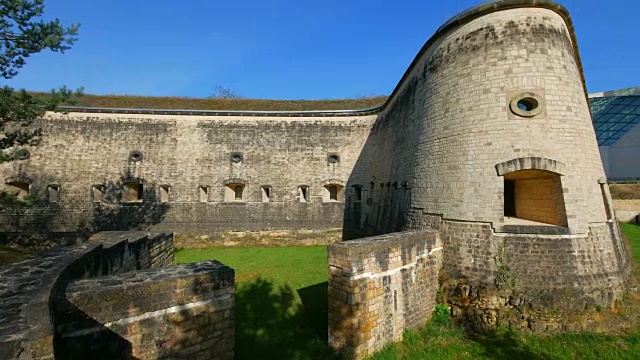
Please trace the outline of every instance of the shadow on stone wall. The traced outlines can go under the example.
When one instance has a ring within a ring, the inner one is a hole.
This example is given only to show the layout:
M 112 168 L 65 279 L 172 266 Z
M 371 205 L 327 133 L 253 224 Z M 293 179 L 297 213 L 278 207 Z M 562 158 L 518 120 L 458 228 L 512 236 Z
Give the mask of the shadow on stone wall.
M 132 353 L 132 343 L 90 317 L 71 303 L 67 299 L 59 298 L 55 307 L 56 331 L 53 344 L 56 359 L 65 360 L 88 358 L 99 360 L 137 360 Z
M 236 301 L 236 359 L 291 359 L 302 358 L 325 359 L 338 358 L 326 347 L 327 331 L 327 282 L 318 284 L 296 290 L 302 299 L 302 304 L 295 301 L 295 290 L 287 285 L 277 285 L 270 281 L 263 278 L 258 278 L 252 281 L 237 284 L 235 297 Z
M 148 182 L 143 179 L 132 174 L 131 170 L 125 170 L 119 180 L 105 184 L 104 192 L 105 196 L 104 201 L 93 205 L 93 213 L 89 222 L 79 226 L 91 232 L 105 231 L 146 230 L 152 225 L 159 223 L 163 220 L 170 205 L 167 203 L 161 203 L 157 196 L 157 184 L 154 182 Z M 123 202 L 123 185 L 127 183 L 133 183 L 142 185 L 143 189 L 139 197 L 141 201 L 137 202 Z
M 72 245 L 85 241 L 91 234 L 101 231 L 147 230 L 153 225 L 162 222 L 170 206 L 168 203 L 161 203 L 157 197 L 157 184 L 135 176 L 130 170 L 125 169 L 118 180 L 105 184 L 103 201 L 90 204 L 89 212 L 84 209 L 80 211 L 71 204 L 48 201 L 47 184 L 56 183 L 46 177 L 34 179 L 26 179 L 33 185 L 29 205 L 5 207 L 0 210 L 0 244 L 15 245 L 24 247 L 41 249 L 62 245 Z M 123 184 L 130 182 L 141 184 L 144 188 L 140 196 L 142 201 L 125 203 L 121 202 Z
M 406 134 L 402 131 L 403 121 L 398 124 L 389 122 L 388 118 L 392 116 L 398 111 L 393 107 L 388 114 L 377 119 L 370 136 L 368 137 L 348 179 L 343 221 L 343 240 L 347 240 L 407 230 L 408 224 L 408 215 L 411 208 L 411 174 L 406 173 L 412 168 L 406 164 L 415 160 L 413 154 L 407 154 L 412 145 L 405 144 L 417 141 L 412 134 Z M 359 187 L 361 196 L 356 195 Z

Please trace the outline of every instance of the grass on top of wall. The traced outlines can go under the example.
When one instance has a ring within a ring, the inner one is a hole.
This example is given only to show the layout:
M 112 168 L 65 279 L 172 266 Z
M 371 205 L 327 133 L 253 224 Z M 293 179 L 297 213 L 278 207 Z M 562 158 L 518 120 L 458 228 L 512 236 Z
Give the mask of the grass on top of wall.
M 362 109 L 382 105 L 386 100 L 387 96 L 374 96 L 350 99 L 304 100 L 277 100 L 236 98 L 238 99 L 169 97 L 136 96 L 128 95 L 83 95 L 77 99 L 75 106 L 90 107 L 115 108 L 154 109 L 205 110 L 282 111 L 325 110 L 341 110 Z
M 185 249 L 177 251 L 176 258 L 179 263 L 216 259 L 236 269 L 236 359 L 327 359 L 336 358 L 326 346 L 327 334 L 327 252 L 324 246 L 263 248 L 231 248 Z M 424 359 L 612 359 L 640 359 L 640 328 L 625 334 L 609 335 L 590 333 L 551 335 L 530 335 L 505 329 L 482 333 L 471 333 L 454 323 L 446 316 L 437 316 L 419 331 L 407 331 L 402 342 L 388 346 L 371 358 L 375 360 Z M 640 225 L 622 224 L 622 230 L 629 237 L 636 267 L 629 286 L 638 286 L 640 282 Z M 640 291 L 626 296 L 624 316 L 637 324 L 640 313 Z

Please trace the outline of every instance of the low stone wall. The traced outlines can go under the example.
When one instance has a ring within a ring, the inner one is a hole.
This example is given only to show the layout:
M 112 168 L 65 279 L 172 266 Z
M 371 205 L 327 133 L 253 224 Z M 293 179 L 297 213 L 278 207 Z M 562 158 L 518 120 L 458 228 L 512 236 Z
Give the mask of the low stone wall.
M 163 297 L 168 289 L 162 286 L 163 282 L 174 276 L 178 278 L 174 284 L 187 287 L 190 280 L 193 292 L 202 291 L 199 296 L 205 297 L 209 288 L 217 286 L 215 274 L 220 266 L 202 264 L 203 268 L 182 267 L 176 270 L 165 266 L 174 265 L 172 233 L 115 232 L 98 234 L 84 244 L 68 247 L 62 247 L 47 251 L 0 269 L 0 340 L 0 359 L 66 359 L 63 331 L 69 328 L 68 324 L 85 324 L 88 328 L 104 326 L 99 321 L 84 313 L 68 301 L 66 295 L 67 286 L 75 280 L 114 275 L 98 285 L 106 290 L 119 284 L 125 288 L 128 281 L 132 289 L 136 283 L 145 284 L 144 293 L 131 292 L 131 303 L 114 303 L 111 311 L 135 312 L 134 303 L 144 310 L 156 305 L 158 310 L 166 309 L 169 302 L 155 302 Z M 125 358 L 133 356 L 132 342 L 109 330 L 103 343 L 111 350 Z M 148 278 L 129 271 L 149 269 Z M 153 338 L 145 336 L 137 340 L 136 344 L 153 342 Z M 96 303 L 106 304 L 108 299 L 95 298 Z M 146 299 L 148 306 L 144 308 L 139 301 Z M 197 327 L 198 322 L 194 320 L 187 325 Z M 227 330 L 226 325 L 218 325 Z M 98 354 L 90 358 L 100 358 Z M 189 280 L 181 279 L 185 275 Z M 185 296 L 189 293 L 184 289 Z
M 107 252 L 120 254 L 119 256 L 111 257 L 102 265 L 108 268 L 103 269 L 103 275 L 112 274 L 141 269 L 167 267 L 175 264 L 174 255 L 175 247 L 172 233 L 149 233 L 142 231 L 136 231 L 126 232 L 122 232 L 102 232 L 94 235 L 88 240 L 91 242 L 97 242 L 103 245 Z
M 614 207 L 618 221 L 625 222 L 634 222 L 636 217 L 640 215 L 640 199 L 631 199 L 627 200 L 619 199 L 614 199 L 613 201 Z
M 58 325 L 61 329 L 61 340 L 58 346 L 58 354 L 67 359 L 89 359 L 98 354 L 104 358 L 114 358 L 157 359 L 162 358 L 233 359 L 234 333 L 234 270 L 216 261 L 209 261 L 160 269 L 153 269 L 78 281 L 68 285 L 67 295 L 70 305 L 68 313 L 63 317 L 70 322 Z M 131 343 L 131 349 L 114 348 L 111 339 L 114 333 Z M 76 314 L 86 314 L 97 323 L 89 322 Z
M 442 245 L 438 232 L 431 230 L 418 231 L 397 233 L 336 243 L 329 246 L 329 345 L 336 351 L 340 352 L 353 359 L 361 359 L 374 353 L 388 343 L 402 340 L 404 329 L 415 329 L 425 324 L 434 309 L 438 287 L 438 276 L 442 261 Z

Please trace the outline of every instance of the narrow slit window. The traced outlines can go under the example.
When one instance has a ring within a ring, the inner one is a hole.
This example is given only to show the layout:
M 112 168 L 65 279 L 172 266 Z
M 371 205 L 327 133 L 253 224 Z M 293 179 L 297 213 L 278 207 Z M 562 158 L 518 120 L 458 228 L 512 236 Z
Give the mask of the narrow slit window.
M 235 199 L 236 201 L 244 199 L 243 198 L 243 186 L 241 185 L 235 185 L 234 187 L 234 191 Z
M 209 196 L 209 187 L 207 186 L 199 186 L 199 201 L 202 202 L 208 202 Z
M 91 193 L 93 202 L 100 202 L 104 201 L 105 197 L 105 189 L 104 185 L 96 185 L 92 186 L 92 191 Z
M 299 202 L 304 203 L 309 202 L 309 187 L 305 185 L 302 185 L 298 187 L 297 195 Z
M 47 188 L 48 202 L 53 203 L 55 203 L 59 201 L 59 197 L 60 187 L 59 185 L 49 185 Z
M 137 183 L 124 183 L 122 191 L 122 202 L 143 202 L 143 184 Z
M 169 202 L 170 196 L 170 186 L 168 185 L 163 185 L 159 187 L 159 195 L 160 201 L 161 203 L 165 203 Z
M 270 202 L 271 196 L 271 187 L 269 186 L 262 186 L 261 188 L 262 202 Z
M 516 217 L 515 198 L 515 181 L 504 179 L 504 216 L 511 217 Z
M 354 190 L 355 200 L 357 201 L 361 201 L 362 199 L 362 186 L 360 185 L 355 185 L 353 186 Z

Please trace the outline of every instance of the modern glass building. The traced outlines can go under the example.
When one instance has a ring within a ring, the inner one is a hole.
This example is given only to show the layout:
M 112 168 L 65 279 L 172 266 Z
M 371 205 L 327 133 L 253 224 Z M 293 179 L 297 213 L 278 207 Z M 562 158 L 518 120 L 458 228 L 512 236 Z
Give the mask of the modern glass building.
M 640 180 L 640 87 L 589 94 L 589 101 L 600 152 L 606 175 L 610 181 L 627 181 Z

